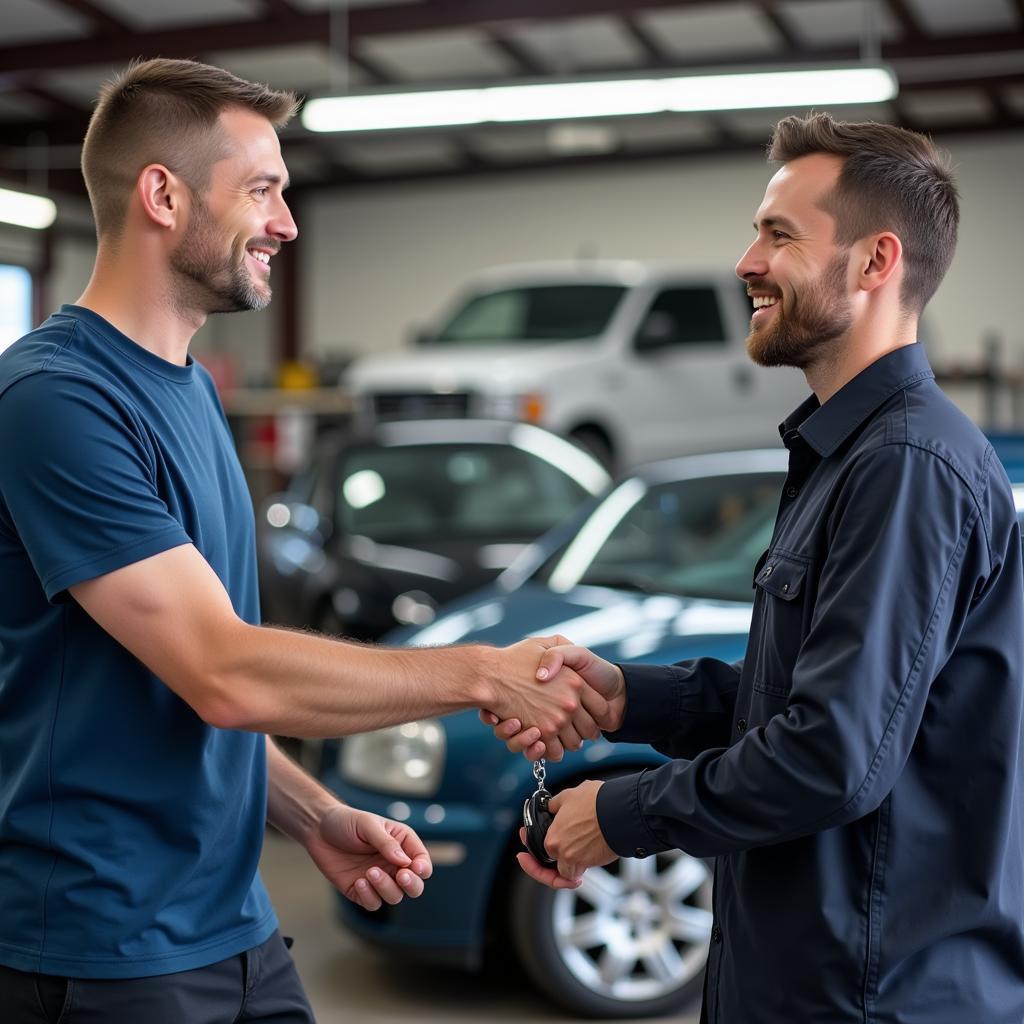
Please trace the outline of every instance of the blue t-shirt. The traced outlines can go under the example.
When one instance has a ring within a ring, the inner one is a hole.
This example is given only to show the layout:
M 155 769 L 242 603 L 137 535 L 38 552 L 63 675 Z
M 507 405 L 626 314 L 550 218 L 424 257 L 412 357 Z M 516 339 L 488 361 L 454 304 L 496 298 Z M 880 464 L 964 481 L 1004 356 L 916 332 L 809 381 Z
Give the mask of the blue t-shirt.
M 67 306 L 0 356 L 0 963 L 22 970 L 90 978 L 140 977 L 186 970 L 216 962 L 261 943 L 277 925 L 257 870 L 266 812 L 266 753 L 263 735 L 212 728 L 70 599 L 66 588 L 177 546 L 192 543 L 218 574 L 242 620 L 259 623 L 252 505 L 212 380 L 199 364 L 173 365 L 137 345 L 89 309 Z

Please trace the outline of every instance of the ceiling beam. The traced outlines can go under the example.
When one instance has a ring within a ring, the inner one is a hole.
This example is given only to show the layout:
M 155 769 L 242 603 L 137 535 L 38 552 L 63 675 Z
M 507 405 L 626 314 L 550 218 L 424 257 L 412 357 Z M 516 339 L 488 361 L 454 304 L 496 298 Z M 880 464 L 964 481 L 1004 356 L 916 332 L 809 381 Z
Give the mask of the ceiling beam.
M 90 0 L 51 0 L 58 5 L 84 17 L 89 21 L 94 31 L 100 33 L 125 33 L 130 31 L 130 26 Z
M 785 19 L 769 0 L 757 0 L 756 6 L 762 15 L 771 25 L 781 40 L 790 51 L 797 52 L 803 50 L 803 45 L 793 32 Z
M 214 50 L 238 50 L 314 42 L 330 42 L 330 12 L 297 11 L 291 17 L 215 23 L 138 32 L 113 30 L 90 38 L 0 47 L 0 74 L 18 71 L 58 69 L 91 64 L 122 64 L 140 55 L 186 57 Z M 350 49 L 361 39 L 383 35 L 457 28 L 488 28 L 504 23 L 594 15 L 629 16 L 643 10 L 706 5 L 706 0 L 519 0 L 514 4 L 501 0 L 433 0 L 429 3 L 398 4 L 349 10 L 347 32 Z M 955 40 L 925 39 L 906 40 L 882 47 L 888 60 L 919 56 L 942 56 L 958 53 L 985 53 L 1024 49 L 1024 30 L 1014 33 L 985 33 L 965 36 Z M 858 48 L 853 46 L 835 50 L 802 50 L 773 55 L 773 59 L 858 59 Z M 70 4 L 88 3 L 92 0 L 64 0 Z M 283 11 L 278 0 L 272 0 L 276 8 Z M 761 8 L 770 12 L 770 3 Z M 753 62 L 747 54 L 743 62 Z
M 350 48 L 347 56 L 339 55 L 340 60 L 346 59 L 365 74 L 370 81 L 371 85 L 393 85 L 398 83 L 399 79 L 390 71 L 385 69 L 379 61 L 369 58 L 364 52 Z
M 520 43 L 506 35 L 500 34 L 492 28 L 485 30 L 484 34 L 487 42 L 492 48 L 503 55 L 516 70 L 518 74 L 529 77 L 545 77 L 551 74 L 552 70 L 544 65 L 533 53 Z
M 900 26 L 904 36 L 912 38 L 926 37 L 930 34 L 924 30 L 918 19 L 905 0 L 886 0 L 888 8 Z
M 618 19 L 620 25 L 639 47 L 646 60 L 656 65 L 667 65 L 672 62 L 672 57 L 652 33 L 651 33 L 634 18 L 623 16 Z

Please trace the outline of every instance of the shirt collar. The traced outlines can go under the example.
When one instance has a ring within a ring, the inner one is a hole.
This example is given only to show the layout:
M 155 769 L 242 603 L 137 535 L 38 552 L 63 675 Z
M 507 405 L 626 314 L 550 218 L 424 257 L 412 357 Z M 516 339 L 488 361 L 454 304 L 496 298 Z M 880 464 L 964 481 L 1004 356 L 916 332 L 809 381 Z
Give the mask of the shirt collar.
M 923 345 L 915 343 L 897 349 L 883 356 L 867 367 L 845 385 L 822 406 L 814 395 L 803 402 L 779 427 L 783 439 L 794 429 L 822 458 L 832 455 L 857 427 L 889 397 L 921 380 L 934 378 Z

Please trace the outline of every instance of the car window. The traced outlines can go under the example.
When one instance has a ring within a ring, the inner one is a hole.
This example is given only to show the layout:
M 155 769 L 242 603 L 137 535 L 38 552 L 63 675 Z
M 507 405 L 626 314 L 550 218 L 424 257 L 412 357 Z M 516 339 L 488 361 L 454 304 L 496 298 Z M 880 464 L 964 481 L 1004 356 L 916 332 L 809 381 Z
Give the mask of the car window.
M 589 496 L 583 486 L 545 460 L 513 446 L 488 444 L 440 445 L 354 448 L 344 459 L 339 471 L 336 513 L 342 531 L 366 536 L 378 542 L 403 543 L 433 538 L 491 537 L 531 539 L 553 527 Z
M 643 331 L 647 334 L 656 337 L 665 345 L 677 345 L 725 343 L 726 337 L 717 292 L 711 288 L 697 287 L 681 288 L 667 288 L 658 294 L 652 303 L 644 322 Z
M 594 513 L 562 554 L 541 566 L 535 577 L 561 592 L 577 585 L 601 585 L 731 600 L 750 600 L 753 566 L 770 542 L 784 476 L 783 472 L 758 472 L 696 478 L 645 485 L 635 477 L 618 488 Z
M 433 340 L 433 344 L 495 343 L 517 341 L 567 341 L 592 337 L 603 332 L 626 289 L 619 285 L 553 285 L 508 289 L 473 296 L 454 314 Z

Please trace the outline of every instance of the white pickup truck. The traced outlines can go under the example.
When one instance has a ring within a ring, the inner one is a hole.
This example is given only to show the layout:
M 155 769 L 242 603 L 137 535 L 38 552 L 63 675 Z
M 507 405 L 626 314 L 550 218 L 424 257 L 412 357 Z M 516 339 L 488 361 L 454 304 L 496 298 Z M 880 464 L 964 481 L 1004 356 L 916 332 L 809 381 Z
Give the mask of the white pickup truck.
M 652 263 L 596 261 L 575 263 L 539 263 L 497 268 L 476 275 L 452 304 L 437 330 L 422 335 L 416 348 L 361 357 L 351 365 L 346 383 L 354 397 L 357 418 L 365 423 L 394 418 L 474 417 L 524 420 L 576 439 L 616 469 L 675 454 L 778 444 L 777 424 L 809 393 L 802 374 L 792 369 L 764 369 L 752 364 L 744 349 L 752 307 L 742 283 L 729 272 L 708 275 Z

